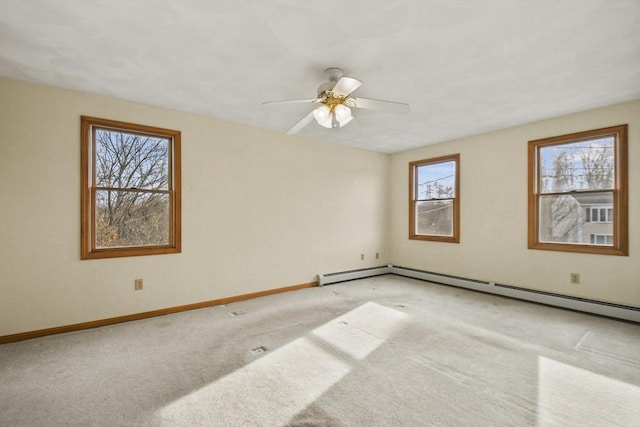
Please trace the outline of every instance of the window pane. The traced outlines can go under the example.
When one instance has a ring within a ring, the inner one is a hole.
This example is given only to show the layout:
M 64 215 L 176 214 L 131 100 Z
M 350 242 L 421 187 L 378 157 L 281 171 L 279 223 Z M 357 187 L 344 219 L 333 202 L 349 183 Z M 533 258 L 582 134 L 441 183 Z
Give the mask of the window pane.
M 124 188 L 167 190 L 169 182 L 169 151 L 170 141 L 165 138 L 140 135 L 118 131 L 103 129 L 96 129 L 95 140 L 95 179 L 97 187 Z
M 585 221 L 585 212 L 590 205 L 596 204 L 600 205 L 604 204 L 613 205 L 613 194 L 609 192 L 599 192 L 595 193 L 566 195 L 555 195 L 541 196 L 539 204 L 539 216 L 540 220 L 539 237 L 540 242 L 555 243 L 596 244 L 606 244 L 597 236 L 613 234 L 613 224 L 609 222 L 599 222 L 601 212 L 607 212 L 607 208 L 591 208 L 592 222 Z
M 96 195 L 96 248 L 166 245 L 169 243 L 169 193 L 150 193 L 130 191 L 117 191 L 97 190 Z
M 453 236 L 453 200 L 443 200 L 441 201 L 416 202 L 416 233 L 422 235 L 428 235 Z
M 573 143 L 546 146 L 540 148 L 540 173 L 539 178 L 541 192 L 561 192 L 573 190 L 589 190 L 612 189 L 614 185 L 614 161 L 613 156 L 614 138 L 610 136 Z
M 456 197 L 455 192 L 455 161 L 446 162 L 426 165 L 416 167 L 416 177 L 417 181 L 416 190 L 416 200 L 423 200 L 443 198 L 452 198 Z

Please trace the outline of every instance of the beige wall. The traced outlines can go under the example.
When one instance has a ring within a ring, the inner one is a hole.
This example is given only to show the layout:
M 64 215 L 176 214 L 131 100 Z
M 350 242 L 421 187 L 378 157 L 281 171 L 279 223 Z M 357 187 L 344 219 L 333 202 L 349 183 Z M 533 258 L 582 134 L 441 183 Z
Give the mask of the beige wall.
M 388 156 L 229 123 L 209 118 L 118 100 L 0 78 L 0 336 L 182 305 L 314 281 L 316 274 L 377 265 L 388 262 L 388 251 L 384 241 L 388 200 Z M 79 140 L 80 115 L 86 115 L 182 130 L 183 248 L 182 254 L 80 261 Z M 134 278 L 144 278 L 144 291 L 133 291 Z M 375 260 L 375 252 L 381 253 L 381 259 Z
M 390 170 L 390 243 L 393 263 L 404 266 L 506 284 L 640 307 L 640 150 L 640 102 L 632 102 L 599 109 L 426 147 L 393 155 Z M 615 125 L 629 123 L 629 225 L 630 257 L 555 252 L 527 249 L 527 141 Z M 457 244 L 408 240 L 408 162 L 453 153 L 461 153 L 461 243 Z M 572 285 L 569 280 L 571 271 L 580 273 L 580 285 Z
M 176 306 L 314 281 L 316 274 L 394 263 L 403 266 L 625 304 L 640 306 L 640 193 L 640 102 L 620 105 L 426 147 L 390 156 L 224 122 L 219 120 L 113 99 L 0 78 L 0 336 Z M 183 254 L 80 261 L 79 138 L 80 114 L 182 130 L 183 171 Z M 529 140 L 623 123 L 630 124 L 630 257 L 618 257 L 527 250 L 526 145 Z M 461 244 L 408 241 L 408 161 L 461 152 Z M 581 285 L 569 285 L 569 272 L 581 273 Z M 133 291 L 133 279 L 145 278 L 145 291 Z

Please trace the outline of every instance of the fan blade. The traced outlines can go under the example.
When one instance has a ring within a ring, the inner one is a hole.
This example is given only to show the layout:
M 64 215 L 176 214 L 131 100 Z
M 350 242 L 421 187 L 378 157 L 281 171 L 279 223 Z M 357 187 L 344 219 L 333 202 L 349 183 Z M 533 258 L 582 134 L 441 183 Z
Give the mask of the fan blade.
M 306 126 L 314 119 L 313 112 L 312 110 L 310 113 L 303 118 L 290 129 L 285 133 L 288 135 L 292 135 L 296 133 Z
M 362 81 L 354 78 L 342 76 L 338 81 L 331 91 L 336 94 L 346 97 L 347 96 L 356 90 L 362 85 Z
M 353 107 L 358 108 L 393 112 L 397 113 L 405 113 L 409 112 L 409 104 L 392 101 L 387 101 L 365 98 L 351 98 L 348 100 L 353 102 Z M 351 102 L 347 103 L 350 107 Z
M 283 104 L 304 103 L 315 103 L 320 102 L 320 99 L 316 98 L 312 98 L 314 99 L 307 99 L 287 100 L 283 100 L 271 101 L 263 102 L 263 105 L 276 104 Z

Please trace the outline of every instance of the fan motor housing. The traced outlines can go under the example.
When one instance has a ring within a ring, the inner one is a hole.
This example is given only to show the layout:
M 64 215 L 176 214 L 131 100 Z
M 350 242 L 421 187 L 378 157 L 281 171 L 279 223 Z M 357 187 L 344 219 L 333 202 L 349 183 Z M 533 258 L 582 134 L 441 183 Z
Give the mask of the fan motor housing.
M 327 92 L 331 91 L 336 84 L 339 79 L 345 75 L 343 69 L 336 67 L 332 67 L 325 70 L 325 75 L 328 81 L 320 85 L 317 90 L 318 98 L 325 96 Z
M 335 85 L 337 83 L 334 81 L 330 81 L 324 83 L 319 86 L 318 85 L 317 94 L 317 98 L 321 98 L 327 95 L 327 92 L 331 91 Z
M 334 67 L 330 67 L 332 68 L 327 68 L 325 71 L 325 75 L 328 80 L 329 78 L 329 81 L 337 82 L 340 78 L 344 76 L 344 71 L 340 68 Z

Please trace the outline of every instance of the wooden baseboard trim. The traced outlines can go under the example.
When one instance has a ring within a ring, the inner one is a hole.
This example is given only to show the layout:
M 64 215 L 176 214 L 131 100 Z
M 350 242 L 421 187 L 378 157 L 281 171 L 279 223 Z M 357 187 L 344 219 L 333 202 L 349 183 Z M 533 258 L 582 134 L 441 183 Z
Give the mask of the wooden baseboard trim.
M 126 322 L 154 317 L 191 310 L 203 308 L 256 298 L 291 291 L 317 286 L 317 282 L 310 282 L 296 285 L 229 297 L 196 303 L 145 312 L 98 320 L 68 325 L 14 334 L 8 335 L 0 336 L 0 344 L 12 343 L 51 335 L 77 331 Z

